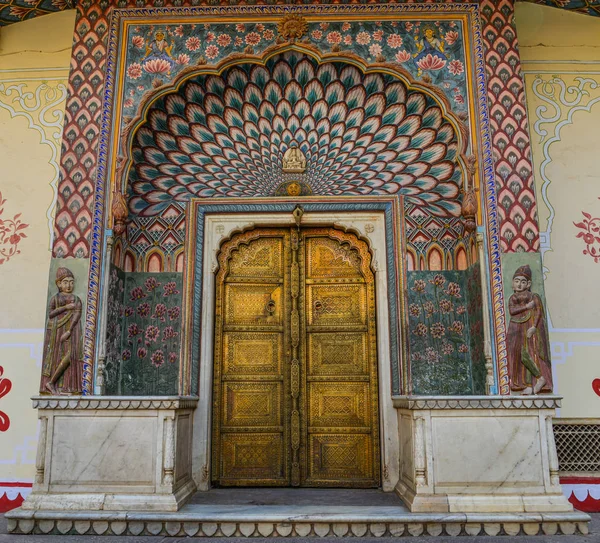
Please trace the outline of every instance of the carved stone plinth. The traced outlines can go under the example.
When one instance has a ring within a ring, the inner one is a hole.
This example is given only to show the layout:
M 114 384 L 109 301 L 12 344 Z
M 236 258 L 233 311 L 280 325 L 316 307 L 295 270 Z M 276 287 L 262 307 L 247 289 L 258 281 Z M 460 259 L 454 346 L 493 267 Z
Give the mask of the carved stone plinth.
M 572 506 L 563 495 L 558 478 L 558 462 L 552 429 L 552 419 L 556 407 L 560 407 L 560 397 L 546 395 L 538 396 L 395 397 L 393 402 L 398 414 L 400 442 L 400 479 L 395 490 L 413 512 L 486 513 L 494 512 L 515 513 L 560 513 L 573 511 Z
M 177 511 L 197 489 L 192 477 L 191 455 L 192 417 L 198 399 L 183 397 L 55 397 L 44 396 L 33 398 L 33 405 L 38 411 L 41 427 L 36 464 L 36 477 L 32 492 L 23 504 L 22 510 L 100 510 Z

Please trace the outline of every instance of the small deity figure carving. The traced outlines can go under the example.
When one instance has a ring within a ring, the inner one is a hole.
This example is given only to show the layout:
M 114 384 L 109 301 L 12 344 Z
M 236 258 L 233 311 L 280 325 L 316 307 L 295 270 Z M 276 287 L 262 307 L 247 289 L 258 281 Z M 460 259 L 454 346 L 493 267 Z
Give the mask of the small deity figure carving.
M 507 338 L 508 353 L 511 389 L 524 395 L 537 394 L 541 392 L 552 392 L 552 378 L 551 363 L 549 355 L 547 332 L 543 305 L 540 295 L 531 292 L 532 276 L 531 268 L 526 265 L 518 268 L 514 274 L 512 284 L 514 293 L 509 297 L 509 307 L 510 319 Z
M 82 378 L 82 334 L 81 327 L 82 303 L 80 298 L 73 293 L 74 287 L 74 275 L 68 268 L 60 267 L 56 273 L 56 284 L 59 292 L 51 298 L 50 303 L 45 337 L 41 384 L 39 393 L 64 394 L 76 394 L 81 393 Z
M 297 147 L 291 147 L 284 153 L 283 160 L 283 171 L 287 173 L 303 173 L 306 168 L 306 160 L 301 150 Z

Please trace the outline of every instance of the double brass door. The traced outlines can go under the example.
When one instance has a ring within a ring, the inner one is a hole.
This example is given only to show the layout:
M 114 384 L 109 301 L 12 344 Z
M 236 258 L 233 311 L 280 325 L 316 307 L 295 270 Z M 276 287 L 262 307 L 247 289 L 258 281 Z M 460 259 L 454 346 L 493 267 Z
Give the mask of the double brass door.
M 332 228 L 260 228 L 236 235 L 221 246 L 216 285 L 215 342 L 213 400 L 212 483 L 221 486 L 308 486 L 377 487 L 380 483 L 380 469 L 374 278 L 370 268 L 371 258 L 367 245 L 352 234 Z

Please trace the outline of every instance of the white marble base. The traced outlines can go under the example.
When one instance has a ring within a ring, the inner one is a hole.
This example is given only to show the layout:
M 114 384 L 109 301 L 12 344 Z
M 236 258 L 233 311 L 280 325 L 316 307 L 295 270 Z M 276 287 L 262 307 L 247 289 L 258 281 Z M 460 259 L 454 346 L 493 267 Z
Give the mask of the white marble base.
M 558 463 L 552 430 L 552 418 L 559 399 L 555 397 L 487 397 L 446 398 L 398 397 L 393 400 L 398 412 L 400 439 L 400 479 L 395 490 L 413 512 L 507 513 L 568 512 L 574 509 L 563 495 L 558 478 Z
M 191 451 L 193 410 L 197 402 L 196 398 L 162 397 L 45 397 L 33 398 L 40 422 L 40 434 L 36 464 L 36 479 L 31 493 L 22 505 L 23 510 L 82 510 L 177 511 L 197 489 L 192 477 Z
M 328 506 L 324 512 L 323 507 L 301 505 L 276 506 L 186 505 L 178 513 L 156 513 L 85 511 L 72 512 L 15 510 L 7 514 L 9 532 L 19 534 L 136 535 L 145 535 L 181 537 L 286 537 L 306 538 L 333 537 L 370 537 L 488 535 L 556 535 L 587 534 L 590 516 L 578 512 L 551 514 L 528 513 L 512 514 L 429 514 L 409 513 L 403 507 L 373 506 Z

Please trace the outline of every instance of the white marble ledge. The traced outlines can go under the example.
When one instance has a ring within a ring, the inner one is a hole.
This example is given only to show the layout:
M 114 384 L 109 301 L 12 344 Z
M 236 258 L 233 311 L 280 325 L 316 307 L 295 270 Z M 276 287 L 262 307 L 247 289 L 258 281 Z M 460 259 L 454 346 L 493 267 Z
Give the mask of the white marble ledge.
M 188 396 L 32 396 L 33 409 L 62 410 L 136 410 L 159 409 L 195 409 L 198 402 L 198 397 Z
M 188 504 L 178 512 L 104 511 L 61 511 L 16 509 L 5 514 L 6 518 L 13 519 L 58 520 L 63 519 L 82 520 L 166 522 L 170 521 L 183 522 L 356 522 L 443 523 L 476 523 L 581 522 L 585 523 L 591 520 L 588 514 L 576 511 L 565 513 L 410 513 L 404 507 L 376 506 L 328 506 L 325 513 L 322 506 L 294 506 L 286 505 L 270 506 L 208 505 Z
M 502 395 L 488 396 L 392 396 L 393 406 L 398 409 L 419 410 L 427 409 L 444 410 L 467 409 L 553 409 L 560 408 L 562 397 L 554 395 L 542 395 L 530 396 L 516 395 L 512 396 Z

